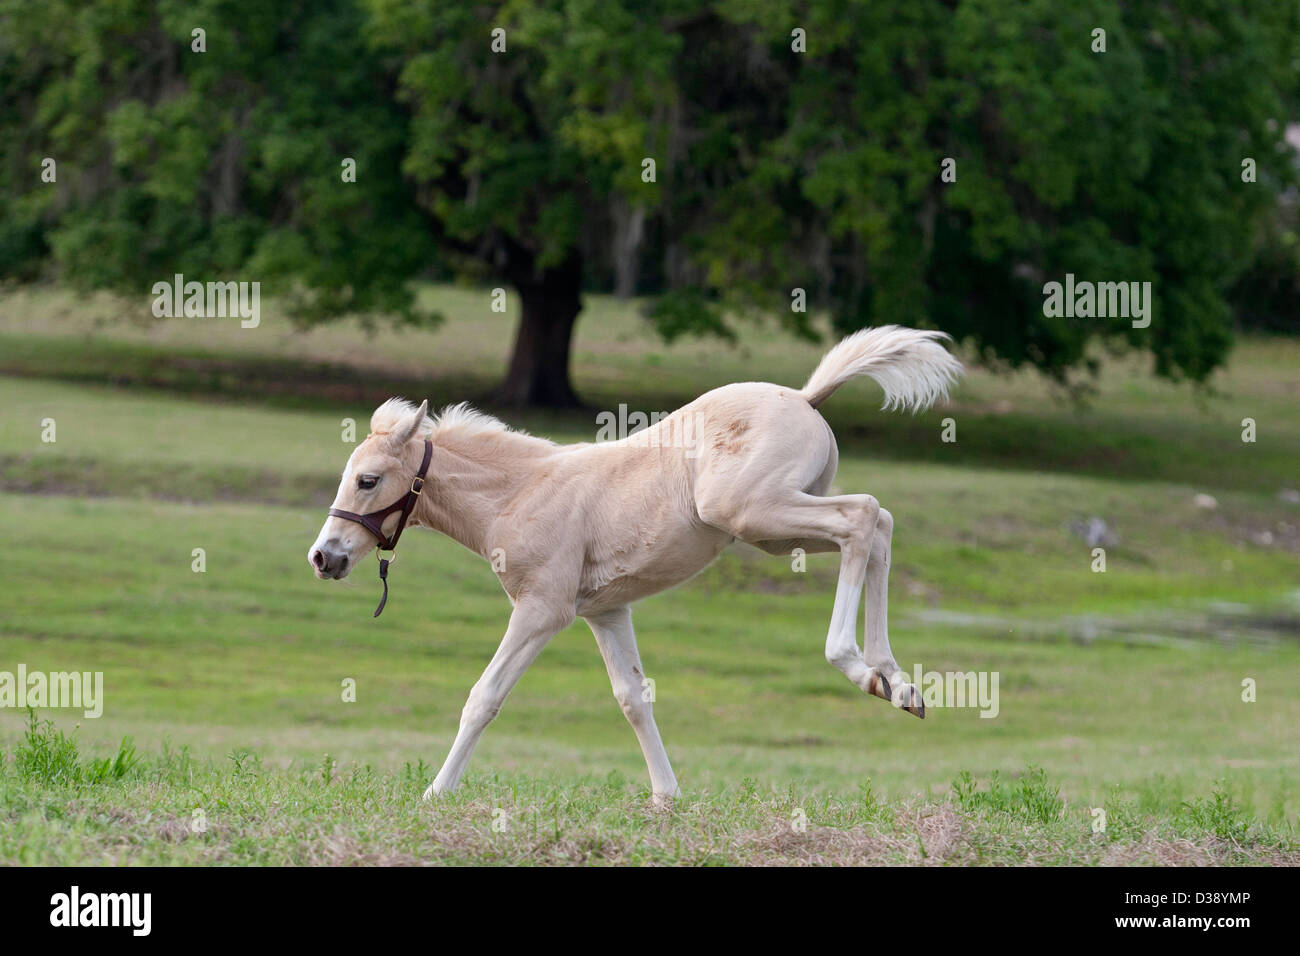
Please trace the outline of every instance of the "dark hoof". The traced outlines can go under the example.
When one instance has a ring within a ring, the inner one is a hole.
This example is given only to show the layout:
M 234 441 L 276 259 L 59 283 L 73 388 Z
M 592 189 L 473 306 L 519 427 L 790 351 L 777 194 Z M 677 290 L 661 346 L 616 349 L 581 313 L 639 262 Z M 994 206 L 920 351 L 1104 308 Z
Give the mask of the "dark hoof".
M 913 687 L 908 690 L 909 699 L 906 705 L 901 708 L 921 719 L 925 718 L 925 707 L 920 692 Z

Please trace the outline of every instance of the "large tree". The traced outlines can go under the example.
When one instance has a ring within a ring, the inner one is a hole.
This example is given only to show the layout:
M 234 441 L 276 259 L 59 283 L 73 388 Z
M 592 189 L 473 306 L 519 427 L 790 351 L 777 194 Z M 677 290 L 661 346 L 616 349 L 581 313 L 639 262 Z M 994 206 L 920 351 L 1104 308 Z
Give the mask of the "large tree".
M 1008 364 L 1030 363 L 1060 379 L 1086 364 L 1089 343 L 1104 338 L 1151 351 L 1159 374 L 1203 379 L 1224 358 L 1230 337 L 1229 293 L 1239 297 L 1268 214 L 1296 174 L 1282 134 L 1296 107 L 1300 0 L 1153 3 L 917 0 L 904 4 L 774 0 L 517 0 L 475 3 L 418 0 L 216 1 L 126 0 L 110 5 L 0 0 L 0 136 L 0 273 L 27 277 L 49 270 L 67 281 L 137 291 L 175 271 L 262 278 L 307 322 L 360 313 L 420 322 L 409 280 L 451 271 L 512 285 L 524 306 L 500 400 L 524 405 L 574 403 L 567 361 L 584 290 L 648 294 L 650 316 L 663 334 L 736 334 L 741 316 L 776 315 L 794 334 L 813 335 L 812 314 L 825 313 L 838 331 L 889 321 L 942 327 Z M 1042 286 L 1071 272 L 1088 281 L 1152 281 L 1156 303 L 1152 325 L 1044 315 Z M 59 160 L 57 189 L 39 179 L 44 156 Z M 340 182 L 341 158 L 356 159 L 357 182 Z M 804 289 L 810 311 L 791 309 L 793 290 Z M 206 30 L 206 53 L 192 51 L 194 29 Z M 1255 182 L 1242 181 L 1245 159 L 1255 163 Z
M 577 401 L 569 379 L 568 359 L 586 274 L 612 258 L 608 247 L 625 235 L 626 224 L 657 205 L 661 191 L 642 177 L 643 161 L 664 145 L 663 128 L 676 97 L 676 55 L 681 46 L 672 11 L 685 5 L 661 0 L 609 0 L 561 3 L 445 4 L 411 0 L 370 0 L 375 51 L 396 63 L 401 98 L 412 106 L 411 136 L 403 171 L 415 181 L 419 202 L 444 245 L 455 252 L 463 268 L 479 265 L 516 288 L 523 306 L 515 346 L 499 398 L 508 403 L 562 405 Z

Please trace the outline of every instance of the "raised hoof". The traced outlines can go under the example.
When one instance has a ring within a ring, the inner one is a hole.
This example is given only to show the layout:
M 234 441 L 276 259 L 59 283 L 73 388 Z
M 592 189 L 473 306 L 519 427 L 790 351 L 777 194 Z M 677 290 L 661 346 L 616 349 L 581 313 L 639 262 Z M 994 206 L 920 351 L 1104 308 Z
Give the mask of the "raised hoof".
M 900 684 L 890 693 L 889 700 L 895 706 L 922 719 L 925 717 L 925 707 L 921 694 L 913 684 Z M 880 681 L 886 690 L 890 689 L 890 685 L 886 679 L 881 676 Z
M 877 671 L 872 673 L 868 685 L 870 693 L 890 702 L 895 706 L 924 720 L 925 714 L 925 707 L 919 691 L 911 684 L 900 684 L 896 691 L 885 676 Z
M 921 719 L 925 718 L 925 706 L 920 692 L 912 685 L 905 685 L 899 689 L 900 700 L 895 702 L 897 706 Z
M 868 687 L 871 694 L 887 701 L 892 701 L 892 691 L 891 686 L 887 679 L 879 672 L 873 670 L 869 682 Z

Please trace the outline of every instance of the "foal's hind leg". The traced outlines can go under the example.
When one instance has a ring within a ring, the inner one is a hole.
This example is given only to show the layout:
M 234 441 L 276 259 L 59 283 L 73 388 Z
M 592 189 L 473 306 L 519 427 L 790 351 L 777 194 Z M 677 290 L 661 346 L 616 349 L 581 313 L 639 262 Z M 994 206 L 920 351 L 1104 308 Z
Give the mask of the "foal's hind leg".
M 825 650 L 827 660 L 864 692 L 890 699 L 881 674 L 868 665 L 857 643 L 856 622 L 880 509 L 878 502 L 870 495 L 821 497 L 796 492 L 775 499 L 759 498 L 738 504 L 727 500 L 726 494 L 697 502 L 701 519 L 749 543 L 784 542 L 789 539 L 829 540 L 839 547 L 841 554 L 840 574 Z
M 925 710 L 921 695 L 913 684 L 907 682 L 892 654 L 888 639 L 887 610 L 888 576 L 890 563 L 893 523 L 892 514 L 881 508 L 872 542 L 866 577 L 864 655 L 867 664 L 883 677 L 887 695 L 896 705 L 924 719 Z

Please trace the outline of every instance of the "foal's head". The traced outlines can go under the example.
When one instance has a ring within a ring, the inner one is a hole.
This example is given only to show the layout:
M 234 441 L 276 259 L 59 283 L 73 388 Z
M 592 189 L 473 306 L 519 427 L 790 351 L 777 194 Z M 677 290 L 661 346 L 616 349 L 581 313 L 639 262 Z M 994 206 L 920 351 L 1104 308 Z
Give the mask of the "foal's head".
M 332 507 L 362 515 L 381 510 L 406 496 L 423 454 L 423 439 L 428 436 L 427 400 L 417 408 L 401 399 L 392 399 L 380 406 L 372 416 L 369 434 L 350 456 Z M 331 515 L 325 521 L 308 554 L 309 561 L 319 579 L 342 579 L 380 542 L 371 532 L 357 522 Z M 395 511 L 384 520 L 380 528 L 386 536 L 392 535 L 400 520 L 400 512 Z

